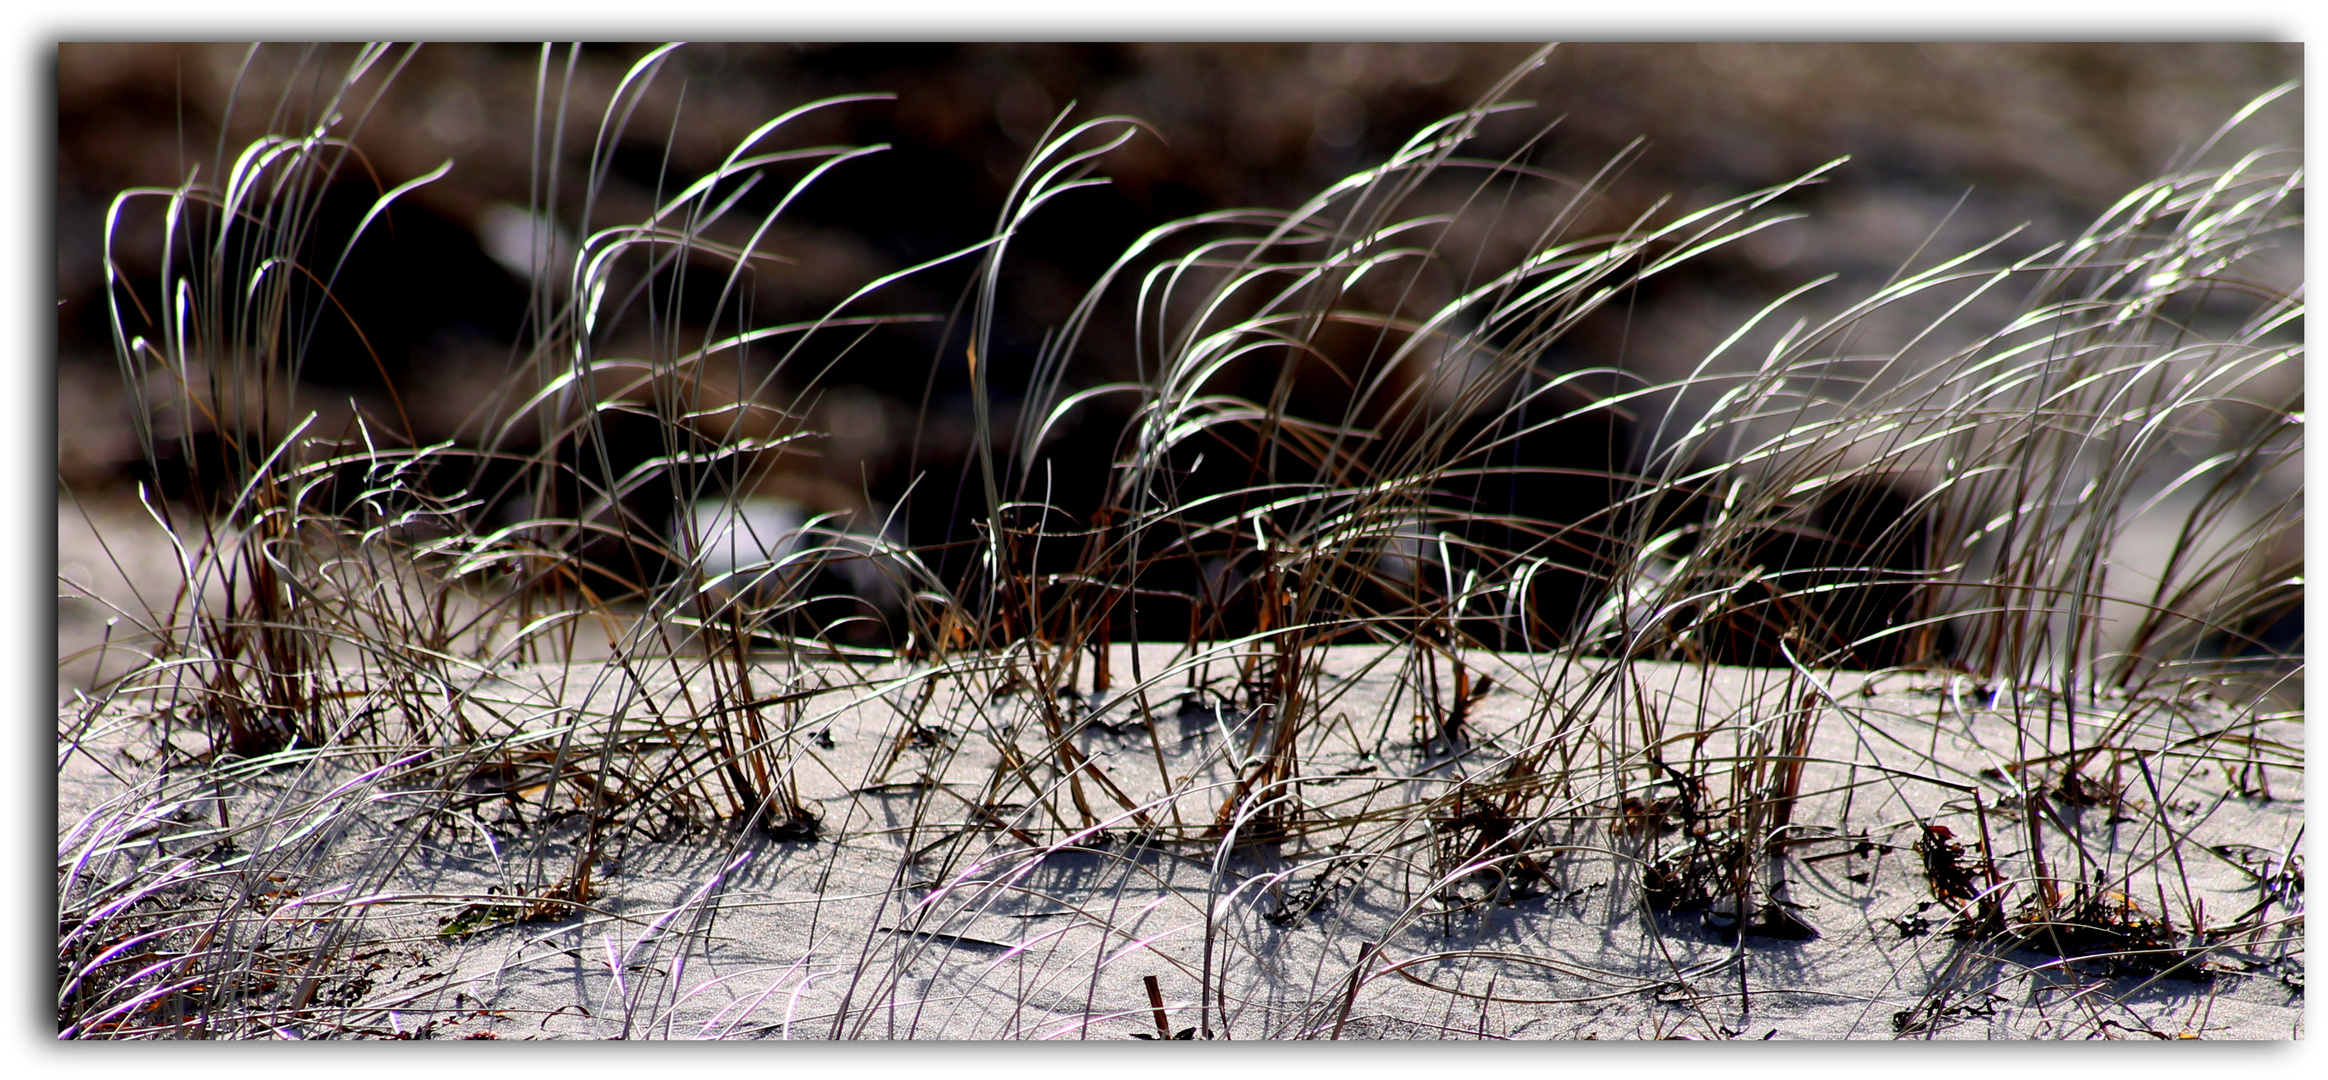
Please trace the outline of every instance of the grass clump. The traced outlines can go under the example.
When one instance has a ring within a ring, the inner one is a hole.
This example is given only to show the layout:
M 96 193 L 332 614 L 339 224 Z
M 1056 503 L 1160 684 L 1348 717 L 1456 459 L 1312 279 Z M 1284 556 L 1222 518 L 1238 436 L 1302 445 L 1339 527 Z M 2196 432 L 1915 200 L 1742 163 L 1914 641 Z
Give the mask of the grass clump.
M 864 285 L 817 318 L 760 322 L 743 283 L 787 269 L 760 241 L 796 200 L 878 147 L 790 147 L 788 133 L 835 99 L 777 116 L 638 222 L 581 217 L 573 251 L 541 262 L 526 343 L 461 439 L 421 446 L 407 418 L 352 414 L 338 431 L 289 411 L 307 334 L 333 311 L 335 266 L 355 239 L 313 231 L 317 192 L 364 165 L 351 140 L 400 54 L 376 47 L 318 75 L 331 94 L 276 102 L 280 129 L 173 189 L 124 192 L 107 245 L 159 245 L 163 293 L 114 290 L 117 356 L 147 415 L 202 419 L 140 430 L 151 457 L 193 463 L 216 506 L 149 505 L 179 551 L 182 587 L 109 646 L 139 660 L 59 712 L 58 1019 L 60 1037 L 413 1036 L 482 1020 L 487 984 L 462 967 L 492 943 L 604 942 L 586 1000 L 517 1025 L 619 1035 L 1318 1037 L 1469 1034 L 1455 1010 L 1651 1002 L 1651 1028 L 1729 1034 L 1786 989 L 1755 975 L 1754 950 L 1863 935 L 1834 914 L 1887 868 L 1927 897 L 1879 924 L 1896 1034 L 1941 1032 L 2048 978 L 2119 980 L 2020 1009 L 2009 1032 L 2098 1033 L 2151 1023 L 2161 980 L 2300 972 L 2301 866 L 2290 836 L 2242 848 L 2215 825 L 2301 780 L 2300 655 L 2266 631 L 2301 602 L 2301 390 L 2301 293 L 2254 270 L 2259 253 L 2301 237 L 2302 170 L 2283 153 L 2200 154 L 2121 201 L 2081 236 L 1993 265 L 1988 247 L 1936 260 L 1824 315 L 1782 296 L 1677 383 L 1557 363 L 1559 342 L 1661 273 L 1781 221 L 1787 200 L 1845 163 L 1694 211 L 1662 206 L 1608 235 L 1570 235 L 1596 188 L 1474 150 L 1525 73 L 1298 208 L 1202 213 L 1140 237 L 999 386 L 1014 242 L 1143 131 L 1135 119 L 1061 117 L 1028 159 L 990 238 Z M 953 499 L 970 526 L 947 544 L 919 544 L 866 492 L 827 514 L 762 499 L 816 446 L 820 379 L 901 340 L 967 369 L 972 455 L 917 476 L 913 499 Z M 798 905 L 809 936 L 783 971 L 721 967 L 724 924 L 759 902 Z M 1509 200 L 1542 187 L 1572 207 L 1509 266 L 1485 258 Z M 1626 928 L 1642 942 L 1584 959 L 1512 929 L 1512 913 Z M 1081 349 L 1102 329 L 1131 335 L 1136 378 L 1087 381 Z M 898 280 L 962 276 L 953 313 L 886 310 Z M 612 148 L 668 49 L 625 79 L 592 145 Z M 2246 875 L 2248 911 L 2209 910 L 2201 861 Z M 381 190 L 359 235 L 441 172 Z M 121 227 L 144 202 L 163 207 L 157 236 Z M 1896 341 L 1876 317 L 1931 312 Z M 2012 296 L 2003 322 L 1965 322 Z

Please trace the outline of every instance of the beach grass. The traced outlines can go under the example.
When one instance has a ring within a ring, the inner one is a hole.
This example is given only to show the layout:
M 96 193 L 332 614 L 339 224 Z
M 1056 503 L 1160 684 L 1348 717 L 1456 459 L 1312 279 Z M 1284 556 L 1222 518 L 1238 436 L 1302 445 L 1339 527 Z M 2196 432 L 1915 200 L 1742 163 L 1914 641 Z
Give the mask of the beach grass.
M 1869 294 L 1826 303 L 1818 280 L 1776 297 L 1678 381 L 1560 362 L 1567 334 L 1678 265 L 1787 221 L 1792 198 L 1848 161 L 1708 205 L 1660 204 L 1615 232 L 1572 233 L 1600 183 L 1474 152 L 1481 129 L 1534 115 L 1511 97 L 1541 53 L 1480 101 L 1294 209 L 1208 211 L 1141 236 L 1027 356 L 999 365 L 1017 239 L 1145 132 L 1138 119 L 1063 114 L 1027 158 L 991 237 L 862 286 L 818 319 L 756 323 L 738 282 L 788 270 L 759 240 L 797 198 L 879 147 L 795 145 L 790 132 L 836 99 L 779 114 L 643 221 L 583 221 L 569 250 L 542 233 L 527 340 L 457 440 L 422 445 L 408 417 L 295 411 L 303 338 L 330 311 L 338 251 L 309 232 L 322 188 L 362 164 L 350 138 L 400 53 L 382 46 L 313 72 L 326 94 L 273 102 L 279 133 L 222 153 L 178 187 L 123 192 L 106 248 L 160 251 L 163 293 L 112 292 L 116 352 L 150 459 L 194 462 L 212 505 L 145 499 L 178 574 L 172 593 L 124 603 L 89 687 L 59 708 L 58 1035 L 71 1038 L 663 1036 L 1279 1038 L 1730 1035 L 1777 1011 L 1804 1037 L 2254 1034 L 2302 1007 L 2302 796 L 2302 593 L 2302 290 L 2271 259 L 2301 245 L 2303 175 L 2296 151 L 2245 147 L 2235 121 L 2076 235 L 1921 256 Z M 916 546 L 866 491 L 847 510 L 805 511 L 754 494 L 819 441 L 820 380 L 895 340 L 929 340 L 970 379 L 970 456 L 915 480 L 961 505 L 972 528 L 945 546 Z M 1855 1019 L 1817 1011 L 1757 953 L 1873 941 L 1849 970 Z M 574 1013 L 516 973 L 542 942 L 592 954 Z M 1541 191 L 1573 208 L 1499 264 L 1512 200 Z M 953 311 L 893 311 L 875 301 L 912 274 L 965 281 Z M 1130 333 L 1137 378 L 1091 383 L 1078 352 L 1093 333 Z M 632 69 L 592 139 L 611 148 L 668 49 Z M 1105 467 L 1095 505 L 1055 497 L 1065 470 Z M 383 183 L 361 234 L 434 175 Z M 736 961 L 735 925 L 798 946 Z M 682 318 L 676 292 L 712 281 L 712 317 Z M 643 513 L 649 487 L 686 512 Z

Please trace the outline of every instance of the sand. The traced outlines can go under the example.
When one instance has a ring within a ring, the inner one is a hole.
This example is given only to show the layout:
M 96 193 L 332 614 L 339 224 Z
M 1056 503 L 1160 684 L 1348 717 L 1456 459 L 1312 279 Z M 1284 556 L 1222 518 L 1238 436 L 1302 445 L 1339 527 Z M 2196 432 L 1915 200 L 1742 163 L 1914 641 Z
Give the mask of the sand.
M 1441 728 L 1455 670 L 1410 650 L 1350 645 L 1317 651 L 1294 781 L 1232 797 L 1277 728 L 1235 685 L 1242 654 L 1143 646 L 1136 693 L 1130 648 L 1116 647 L 1109 694 L 1094 694 L 1087 654 L 1057 715 L 1087 768 L 1002 769 L 1005 758 L 1057 762 L 1038 697 L 989 657 L 932 666 L 767 658 L 756 666 L 767 749 L 819 821 L 813 841 L 668 807 L 674 780 L 707 767 L 657 747 L 715 701 L 703 670 L 589 664 L 475 671 L 449 700 L 515 767 L 483 770 L 483 756 L 417 767 L 417 750 L 284 755 L 205 773 L 209 735 L 144 703 L 62 707 L 57 848 L 68 910 L 109 881 L 184 865 L 187 895 L 242 898 L 226 937 L 308 996 L 244 1035 L 537 1039 L 1127 1039 L 1169 1033 L 1221 1039 L 2287 1039 L 2303 1037 L 2302 722 L 2243 713 L 2198 692 L 2080 703 L 1925 673 L 1821 674 L 1477 653 L 1462 656 L 1473 699 L 1452 741 Z M 1744 936 L 1729 895 L 1688 902 L 1726 839 L 1733 784 L 1772 783 L 1730 767 L 1757 749 L 1802 763 L 1786 849 L 1754 854 Z M 2063 926 L 2051 952 L 2028 941 L 2034 834 L 2066 905 L 2083 891 L 2124 930 L 2115 954 Z M 1520 759 L 1565 763 L 1569 783 L 1522 822 L 1487 813 Z M 543 785 L 548 760 L 581 756 L 616 732 L 636 753 L 591 761 L 595 785 Z M 1958 869 L 2018 933 L 1954 933 L 1979 901 L 1945 896 Z M 1641 762 L 1645 740 L 1676 773 L 1708 777 L 1693 793 Z M 591 861 L 585 804 L 617 807 Z M 2059 764 L 2085 753 L 2088 788 L 2062 790 Z M 582 906 L 512 904 L 562 887 Z M 1427 800 L 1439 827 L 1388 812 Z M 2195 938 L 2247 915 L 2252 933 Z M 1495 830 L 1524 832 L 1524 849 L 1492 846 Z M 1984 817 L 1997 878 L 1980 867 Z M 1448 871 L 1498 858 L 1505 874 Z

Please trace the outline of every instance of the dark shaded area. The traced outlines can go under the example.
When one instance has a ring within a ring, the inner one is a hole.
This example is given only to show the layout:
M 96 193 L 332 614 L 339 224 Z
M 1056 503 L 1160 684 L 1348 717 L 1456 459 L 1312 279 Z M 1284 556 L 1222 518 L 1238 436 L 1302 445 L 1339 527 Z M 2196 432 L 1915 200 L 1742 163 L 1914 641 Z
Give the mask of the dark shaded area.
M 318 197 L 302 260 L 315 276 L 301 275 L 293 292 L 290 346 L 298 379 L 321 388 L 385 390 L 393 379 L 405 382 L 416 358 L 471 340 L 503 347 L 517 342 L 525 311 L 527 289 L 483 251 L 473 230 L 422 204 L 390 205 L 358 236 L 355 231 L 383 193 L 361 179 L 342 179 Z
M 1914 492 L 1881 480 L 1855 479 L 1833 486 L 1810 499 L 1780 504 L 1761 527 L 1743 529 L 1712 555 L 1712 564 L 1729 570 L 1730 578 L 1702 582 L 1704 589 L 1725 594 L 1707 619 L 1684 618 L 1698 628 L 1690 649 L 1718 664 L 1785 667 L 1790 647 L 1797 662 L 1814 667 L 1883 668 L 1931 658 L 1939 645 L 1932 631 L 1910 631 L 1925 611 L 1931 525 Z

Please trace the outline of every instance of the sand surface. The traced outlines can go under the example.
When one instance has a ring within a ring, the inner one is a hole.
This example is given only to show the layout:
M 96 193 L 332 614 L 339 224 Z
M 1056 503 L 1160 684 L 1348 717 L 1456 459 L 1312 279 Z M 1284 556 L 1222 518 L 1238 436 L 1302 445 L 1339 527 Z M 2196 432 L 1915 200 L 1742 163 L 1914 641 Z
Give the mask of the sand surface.
M 404 749 L 283 755 L 205 771 L 206 728 L 150 701 L 60 708 L 58 854 L 66 907 L 102 901 L 105 882 L 180 873 L 183 889 L 235 913 L 228 936 L 308 995 L 278 1026 L 305 1037 L 1127 1039 L 1164 1028 L 1220 1038 L 2299 1038 L 2303 1035 L 2302 726 L 2186 694 L 2070 704 L 2044 691 L 2005 692 L 1934 673 L 1820 674 L 1474 653 L 1461 656 L 1472 700 L 1448 737 L 1453 666 L 1414 650 L 1348 645 L 1311 652 L 1295 762 L 1265 762 L 1278 723 L 1239 682 L 1241 650 L 1194 657 L 1164 646 L 1116 647 L 1109 693 L 1094 694 L 1087 653 L 1049 711 L 993 657 L 931 665 L 766 659 L 753 669 L 762 725 L 753 758 L 782 771 L 819 822 L 812 841 L 673 805 L 716 755 L 689 737 L 717 699 L 701 666 L 516 666 L 479 672 L 443 695 L 498 756 Z M 1734 816 L 1791 761 L 1800 769 L 1781 851 L 1751 853 L 1744 935 L 1731 893 L 1686 903 L 1740 823 Z M 2032 947 L 2028 905 L 2041 873 L 2164 948 Z M 1942 895 L 1953 867 L 2017 930 L 2000 935 L 1954 932 L 1984 901 Z M 1483 807 L 1533 782 L 1527 819 L 1498 821 Z M 586 781 L 545 782 L 556 761 L 583 761 Z M 2091 784 L 2065 791 L 2059 766 L 2074 759 Z M 585 805 L 614 807 L 592 840 Z M 512 901 L 580 896 L 581 907 Z

